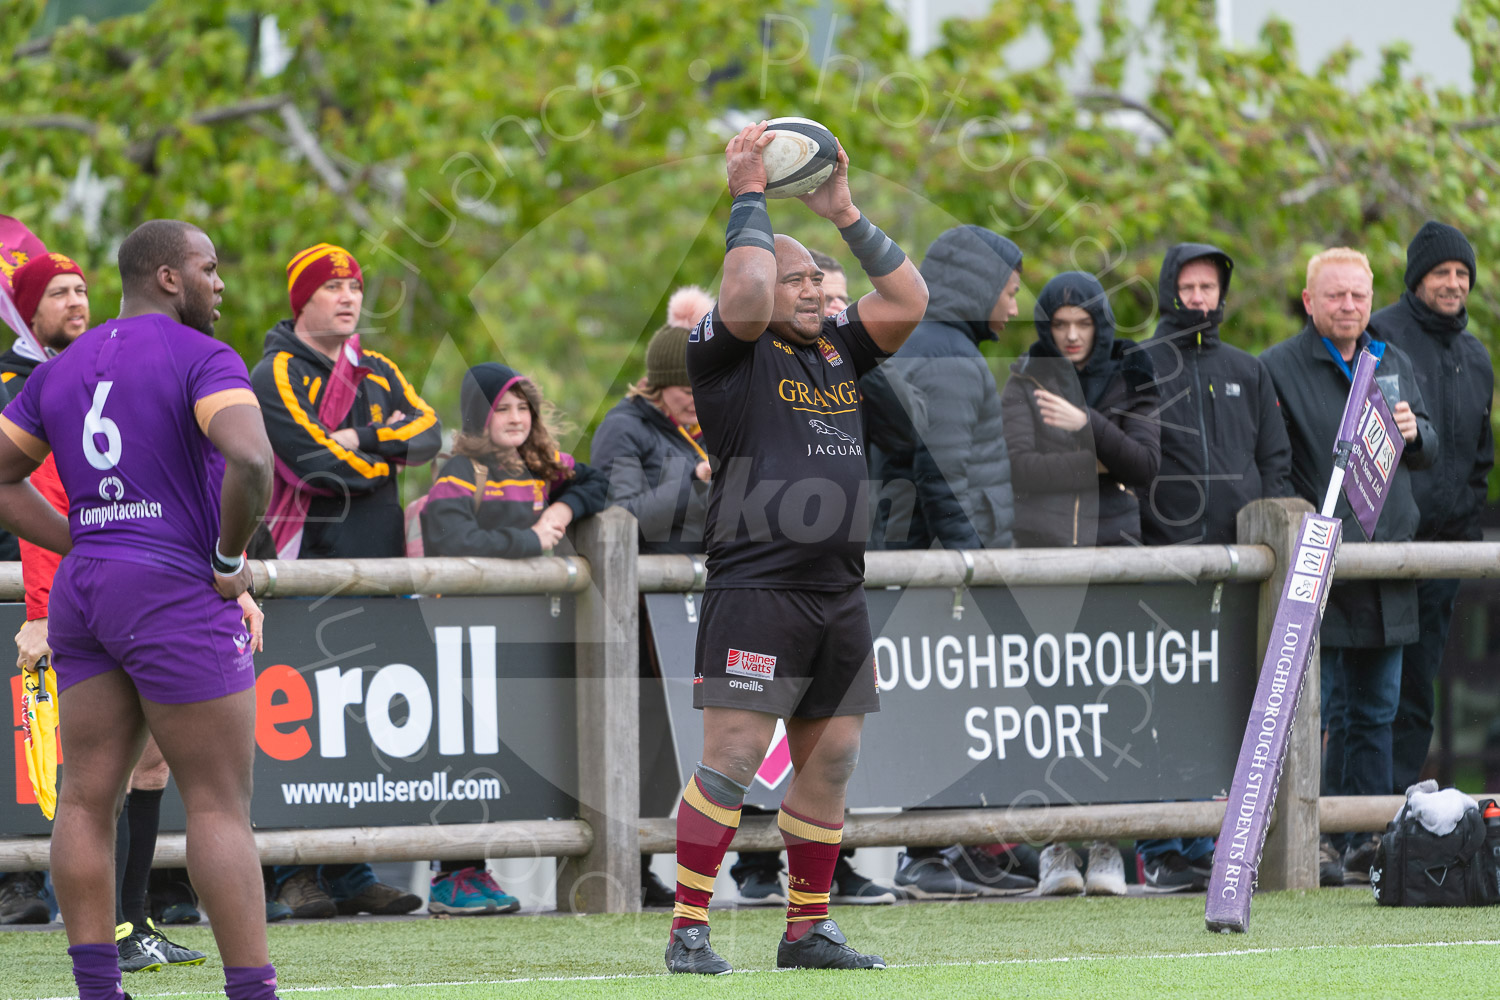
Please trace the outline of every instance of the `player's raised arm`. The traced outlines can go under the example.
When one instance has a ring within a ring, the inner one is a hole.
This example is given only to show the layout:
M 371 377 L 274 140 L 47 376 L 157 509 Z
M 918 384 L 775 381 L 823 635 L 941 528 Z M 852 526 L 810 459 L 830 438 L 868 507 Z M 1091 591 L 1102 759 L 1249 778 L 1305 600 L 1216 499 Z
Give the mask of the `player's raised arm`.
M 719 316 L 732 335 L 740 340 L 755 341 L 764 333 L 772 317 L 777 267 L 765 193 L 767 177 L 761 154 L 775 136 L 766 134 L 767 123 L 763 121 L 748 126 L 730 140 L 725 152 L 728 187 L 734 199 L 726 239 L 727 249 L 718 307 Z
M 927 287 L 917 268 L 896 243 L 865 217 L 853 204 L 848 185 L 849 158 L 840 143 L 834 173 L 819 188 L 800 199 L 817 214 L 833 222 L 870 279 L 875 289 L 858 300 L 858 316 L 871 338 L 884 351 L 893 353 L 899 349 L 924 315 L 928 299 Z
M 242 555 L 269 502 L 273 472 L 273 456 L 259 408 L 252 405 L 233 405 L 218 411 L 209 422 L 205 433 L 227 461 L 221 492 L 220 529 L 217 552 L 213 554 L 215 588 L 225 597 L 236 597 L 248 588 L 249 574 Z

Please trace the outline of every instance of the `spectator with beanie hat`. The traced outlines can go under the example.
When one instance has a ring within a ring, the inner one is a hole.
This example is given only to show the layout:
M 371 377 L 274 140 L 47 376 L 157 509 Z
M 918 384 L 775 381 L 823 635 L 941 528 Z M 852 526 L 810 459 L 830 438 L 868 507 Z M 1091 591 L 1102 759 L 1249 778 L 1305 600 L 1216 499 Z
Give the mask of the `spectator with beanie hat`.
M 594 436 L 591 448 L 592 462 L 609 480 L 609 503 L 625 508 L 639 520 L 641 554 L 694 554 L 704 552 L 704 530 L 711 473 L 709 455 L 704 451 L 686 365 L 687 341 L 691 327 L 714 307 L 713 299 L 702 289 L 689 285 L 675 292 L 669 301 L 667 323 L 653 334 L 646 349 L 646 373 L 605 416 Z
M 688 332 L 715 306 L 710 293 L 696 286 L 683 286 L 669 298 L 666 323 L 651 336 L 646 350 L 644 375 L 603 418 L 591 443 L 591 460 L 609 482 L 608 503 L 625 508 L 638 519 L 641 554 L 698 554 L 705 551 L 704 534 L 712 467 L 703 442 L 686 365 Z M 655 773 L 655 765 L 675 767 L 671 742 L 665 738 L 666 726 L 642 726 L 643 797 L 659 791 L 647 777 Z M 642 627 L 639 634 L 643 713 L 648 703 L 662 706 L 661 673 L 650 630 Z M 675 894 L 649 870 L 649 856 L 642 856 L 642 905 L 672 907 Z M 667 816 L 675 802 L 675 788 L 663 801 L 641 803 L 645 814 Z M 767 860 L 771 884 L 779 879 L 780 863 L 777 852 L 758 852 L 755 856 Z
M 604 509 L 607 483 L 603 475 L 558 449 L 553 434 L 551 408 L 533 382 L 507 365 L 490 362 L 470 367 L 461 384 L 461 430 L 455 440 L 453 457 L 443 464 L 420 515 L 425 555 L 520 558 L 537 557 L 559 545 L 568 523 Z M 521 903 L 497 884 L 482 859 L 437 861 L 427 908 L 433 913 L 459 916 L 504 913 L 519 909 Z
M 322 242 L 294 256 L 286 269 L 292 318 L 281 321 L 267 333 L 263 357 L 251 375 L 276 455 L 278 476 L 268 520 L 279 558 L 378 558 L 404 555 L 404 530 L 396 479 L 400 466 L 430 462 L 441 445 L 441 427 L 434 410 L 419 396 L 391 358 L 361 347 L 357 330 L 363 297 L 363 273 L 352 253 Z
M 357 330 L 363 298 L 363 276 L 358 260 L 342 247 L 321 242 L 295 255 L 286 267 L 291 315 L 267 332 L 263 356 L 251 376 L 276 460 L 276 476 L 267 521 L 278 558 L 380 558 L 405 556 L 405 532 L 396 479 L 401 465 L 428 463 L 441 447 L 441 428 L 434 409 L 424 402 L 391 359 L 361 347 Z M 291 908 L 295 918 L 323 918 L 360 913 L 403 914 L 422 905 L 419 897 L 378 881 L 368 864 L 275 867 L 267 895 Z
M 1432 467 L 1411 470 L 1411 488 L 1419 513 L 1416 541 L 1475 541 L 1481 538 L 1480 516 L 1486 501 L 1488 476 L 1495 460 L 1490 414 L 1494 385 L 1493 369 L 1484 343 L 1468 330 L 1467 296 L 1478 281 L 1474 247 L 1457 228 L 1431 220 L 1422 226 L 1408 247 L 1405 291 L 1398 302 L 1373 314 L 1370 329 L 1406 353 L 1441 444 Z M 1400 697 L 1392 732 L 1394 793 L 1420 781 L 1433 734 L 1434 682 L 1441 666 L 1459 581 L 1424 579 L 1417 581 L 1418 640 L 1403 648 Z

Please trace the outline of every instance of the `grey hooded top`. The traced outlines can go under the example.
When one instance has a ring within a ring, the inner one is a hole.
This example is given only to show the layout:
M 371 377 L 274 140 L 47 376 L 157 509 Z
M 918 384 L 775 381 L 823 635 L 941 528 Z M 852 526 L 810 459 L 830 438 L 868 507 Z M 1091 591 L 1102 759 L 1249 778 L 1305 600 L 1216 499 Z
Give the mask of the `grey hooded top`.
M 886 383 L 902 384 L 914 399 L 899 413 L 884 405 L 868 417 L 871 441 L 908 439 L 908 444 L 872 454 L 872 474 L 881 480 L 873 524 L 871 546 L 904 549 L 951 548 L 1003 548 L 1012 546 L 1013 498 L 998 388 L 978 343 L 995 338 L 988 320 L 1011 274 L 1021 269 L 1022 253 L 1014 242 L 985 228 L 969 225 L 947 230 L 930 245 L 920 270 L 930 293 L 925 316 L 896 355 L 861 381 L 867 404 L 892 398 Z M 905 428 L 905 434 L 882 433 L 881 427 Z M 925 416 L 925 427 L 914 426 L 913 413 Z

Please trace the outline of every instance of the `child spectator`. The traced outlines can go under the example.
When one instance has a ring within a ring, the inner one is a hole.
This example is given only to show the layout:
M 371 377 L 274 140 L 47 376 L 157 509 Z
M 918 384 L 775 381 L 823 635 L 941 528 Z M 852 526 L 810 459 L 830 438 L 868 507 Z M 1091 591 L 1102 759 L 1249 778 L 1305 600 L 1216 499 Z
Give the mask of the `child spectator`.
M 607 478 L 559 450 L 547 425 L 548 407 L 534 383 L 503 364 L 483 362 L 467 371 L 461 387 L 462 428 L 455 441 L 454 454 L 442 467 L 420 516 L 425 555 L 532 558 L 557 545 L 571 521 L 599 512 L 606 504 Z M 430 890 L 429 912 L 474 916 L 519 910 L 519 899 L 504 892 L 486 869 L 483 859 L 440 862 Z

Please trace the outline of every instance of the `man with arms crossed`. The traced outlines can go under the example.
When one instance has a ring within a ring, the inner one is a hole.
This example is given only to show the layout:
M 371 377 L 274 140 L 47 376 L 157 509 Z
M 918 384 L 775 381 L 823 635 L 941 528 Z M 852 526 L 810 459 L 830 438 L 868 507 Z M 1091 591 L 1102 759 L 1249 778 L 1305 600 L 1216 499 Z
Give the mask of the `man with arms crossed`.
M 868 528 L 858 378 L 900 347 L 926 310 L 926 284 L 902 251 L 853 206 L 847 183 L 848 157 L 841 149 L 833 177 L 801 201 L 837 227 L 876 289 L 834 318 L 824 318 L 820 268 L 797 241 L 773 234 L 766 208 L 763 151 L 770 141 L 764 122 L 746 127 L 726 147 L 728 182 L 733 197 L 719 305 L 689 336 L 688 367 L 708 452 L 722 461 L 712 487 L 708 520 L 709 572 L 697 645 L 694 705 L 704 710 L 705 753 L 684 791 L 677 822 L 678 885 L 666 964 L 671 972 L 728 973 L 731 967 L 710 947 L 707 914 L 714 879 L 740 819 L 741 805 L 780 719 L 785 719 L 795 773 L 777 817 L 789 855 L 788 925 L 776 954 L 778 968 L 884 968 L 882 959 L 850 949 L 826 908 L 842 835 L 846 786 L 857 759 L 864 713 L 878 710 L 869 622 L 863 595 L 863 554 Z
M 83 334 L 66 352 L 37 368 L 0 423 L 0 514 L 19 536 L 65 555 L 55 577 L 49 608 L 49 640 L 57 658 L 62 756 L 68 761 L 52 839 L 54 882 L 67 929 L 80 1000 L 117 1000 L 122 994 L 113 920 L 114 818 L 149 730 L 175 775 L 187 811 L 188 867 L 211 919 L 231 1000 L 275 1000 L 275 974 L 267 955 L 264 903 L 249 815 L 254 738 L 253 642 L 236 599 L 248 587 L 250 572 L 241 554 L 269 499 L 272 453 L 244 362 L 212 336 L 222 285 L 212 242 L 187 223 L 154 219 L 131 232 L 118 251 L 124 297 L 120 317 Z M 60 479 L 71 501 L 66 521 L 24 479 L 54 450 Z

